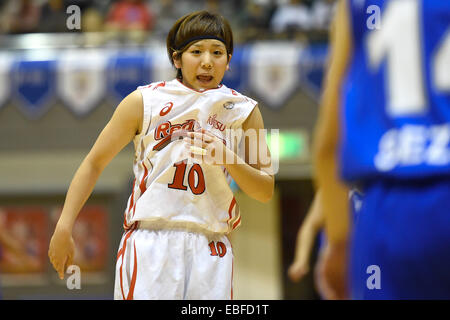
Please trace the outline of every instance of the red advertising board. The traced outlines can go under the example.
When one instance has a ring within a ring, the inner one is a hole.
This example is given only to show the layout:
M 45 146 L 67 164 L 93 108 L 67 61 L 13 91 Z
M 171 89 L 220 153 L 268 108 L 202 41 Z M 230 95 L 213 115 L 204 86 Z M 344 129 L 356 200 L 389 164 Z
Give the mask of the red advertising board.
M 0 272 L 12 274 L 37 273 L 41 273 L 45 271 L 47 266 L 47 257 L 49 236 L 48 223 L 48 216 L 47 212 L 44 208 L 32 206 L 16 206 L 12 207 L 4 207 L 0 208 Z

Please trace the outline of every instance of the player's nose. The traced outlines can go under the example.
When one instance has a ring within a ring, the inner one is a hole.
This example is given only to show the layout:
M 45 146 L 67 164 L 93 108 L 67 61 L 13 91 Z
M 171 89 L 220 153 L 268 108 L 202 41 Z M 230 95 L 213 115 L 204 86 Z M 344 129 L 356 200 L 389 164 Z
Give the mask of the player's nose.
M 209 53 L 204 53 L 206 54 L 202 55 L 201 63 L 201 67 L 207 69 L 211 69 L 212 67 L 212 61 L 211 57 Z

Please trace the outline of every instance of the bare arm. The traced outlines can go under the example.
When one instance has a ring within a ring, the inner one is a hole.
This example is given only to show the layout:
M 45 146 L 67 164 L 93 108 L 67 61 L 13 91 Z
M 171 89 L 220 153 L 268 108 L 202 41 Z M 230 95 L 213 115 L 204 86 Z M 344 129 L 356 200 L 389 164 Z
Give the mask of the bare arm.
M 343 184 L 338 175 L 339 170 L 337 150 L 340 137 L 340 117 L 339 106 L 341 85 L 350 57 L 351 43 L 350 32 L 345 1 L 339 1 L 337 14 L 334 26 L 334 31 L 331 36 L 332 55 L 326 79 L 318 120 L 315 131 L 314 156 L 316 167 L 316 180 L 318 187 L 322 190 L 323 207 L 325 219 L 325 226 L 328 238 L 330 242 L 346 242 L 349 228 L 348 201 L 348 188 Z
M 226 164 L 225 167 L 237 184 L 246 194 L 255 199 L 262 202 L 266 202 L 270 200 L 273 194 L 274 186 L 274 176 L 270 165 L 263 166 L 262 164 L 265 160 L 270 159 L 270 151 L 266 143 L 265 137 L 259 137 L 263 133 L 264 125 L 262 116 L 257 105 L 244 123 L 242 127 L 245 133 L 248 130 L 254 130 L 256 134 L 256 141 L 250 141 L 245 144 L 245 162 L 240 159 L 232 164 Z M 256 163 L 252 163 L 250 153 L 257 151 Z M 261 159 L 260 150 L 267 150 L 266 159 Z M 252 148 L 249 143 L 257 143 L 257 148 Z
M 140 132 L 143 114 L 142 98 L 140 91 L 134 91 L 121 102 L 115 111 L 111 119 L 100 134 L 92 148 L 76 172 L 69 187 L 61 215 L 55 229 L 55 231 L 50 243 L 49 252 L 49 257 L 62 279 L 66 267 L 70 264 L 73 257 L 73 241 L 71 237 L 73 226 L 78 215 L 83 206 L 91 194 L 96 183 L 100 175 L 109 162 Z
M 328 299 L 343 299 L 348 297 L 347 280 L 348 247 L 350 224 L 348 198 L 348 189 L 340 179 L 339 174 L 337 150 L 341 132 L 340 125 L 340 94 L 341 84 L 348 64 L 350 60 L 352 49 L 347 3 L 345 0 L 340 0 L 338 6 L 331 36 L 331 59 L 326 79 L 315 136 L 314 153 L 314 158 L 316 166 L 316 181 L 322 193 L 322 204 L 324 212 L 325 226 L 328 241 L 326 246 L 319 258 L 317 284 L 324 297 Z

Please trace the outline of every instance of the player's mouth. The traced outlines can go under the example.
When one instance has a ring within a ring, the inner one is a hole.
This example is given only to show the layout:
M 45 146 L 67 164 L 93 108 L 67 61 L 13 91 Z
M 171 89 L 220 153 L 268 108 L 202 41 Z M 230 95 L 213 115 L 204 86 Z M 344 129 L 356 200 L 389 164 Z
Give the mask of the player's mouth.
M 209 75 L 198 75 L 196 78 L 199 82 L 206 85 L 211 83 L 213 80 L 214 79 L 213 76 Z

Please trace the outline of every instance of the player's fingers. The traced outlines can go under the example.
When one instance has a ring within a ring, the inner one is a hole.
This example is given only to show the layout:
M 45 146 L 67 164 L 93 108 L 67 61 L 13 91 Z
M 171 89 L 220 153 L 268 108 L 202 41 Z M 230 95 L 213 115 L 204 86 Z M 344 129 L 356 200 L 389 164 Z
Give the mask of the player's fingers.
M 179 139 L 180 137 L 185 138 L 183 137 L 187 137 L 187 135 L 189 132 L 183 129 L 179 130 L 175 130 L 172 134 L 171 136 L 173 140 Z
M 203 133 L 207 132 L 207 130 L 200 127 L 197 128 L 196 129 L 195 127 L 194 132 Z
M 322 297 L 326 300 L 334 300 L 334 296 L 333 292 L 327 282 L 326 276 L 325 275 L 322 269 L 322 266 L 318 265 L 318 266 L 315 271 L 315 277 L 314 275 L 316 289 Z
M 185 135 L 192 140 L 197 141 L 212 142 L 214 138 L 214 136 L 208 132 L 205 131 L 204 133 L 200 132 L 189 132 Z
M 183 139 L 186 144 L 196 146 L 198 147 L 202 147 L 203 143 L 203 142 L 201 134 L 193 133 L 191 132 Z
M 49 259 L 54 269 L 57 270 L 57 268 L 59 264 L 58 259 L 53 255 L 55 254 L 51 253 L 49 255 Z
M 200 132 L 188 132 L 186 135 L 186 137 L 190 138 L 192 140 L 201 140 L 203 136 L 204 135 Z
M 55 259 L 54 263 L 53 264 L 54 267 L 57 272 L 60 279 L 64 279 L 65 264 L 67 260 L 67 258 L 65 258 L 62 260 Z
M 64 264 L 61 264 L 58 269 L 58 271 L 57 269 L 59 277 L 62 281 L 64 279 L 64 275 L 66 268 L 66 264 L 64 261 Z
M 333 292 L 335 296 L 335 299 L 342 300 L 348 299 L 347 286 L 346 288 L 345 281 L 341 279 L 337 279 L 337 280 L 333 287 Z
M 206 130 L 204 130 L 203 133 L 203 138 L 207 140 L 211 140 L 211 141 L 215 139 L 217 137 L 210 132 Z
M 314 282 L 317 290 L 321 296 L 325 299 L 329 300 L 333 300 L 334 295 L 328 282 L 326 270 L 327 264 L 326 258 L 327 254 L 326 250 L 322 249 L 319 253 L 318 261 L 314 270 L 314 277 L 315 281 Z
M 296 262 L 295 262 L 289 267 L 288 271 L 288 275 L 290 279 L 294 282 L 297 282 L 304 276 L 309 272 L 309 270 L 308 266 L 306 266 L 300 263 Z
M 202 139 L 196 139 L 184 138 L 184 140 L 183 140 L 187 145 L 188 146 L 195 146 L 193 147 L 205 149 L 210 143 L 210 141 L 200 140 Z
M 58 274 L 58 275 L 61 279 L 61 275 L 63 267 L 58 261 L 53 260 L 52 262 L 51 260 L 52 264 L 52 265 L 55 270 Z
M 73 255 L 69 255 L 66 262 L 65 266 L 65 270 L 67 270 L 67 268 L 73 264 Z

